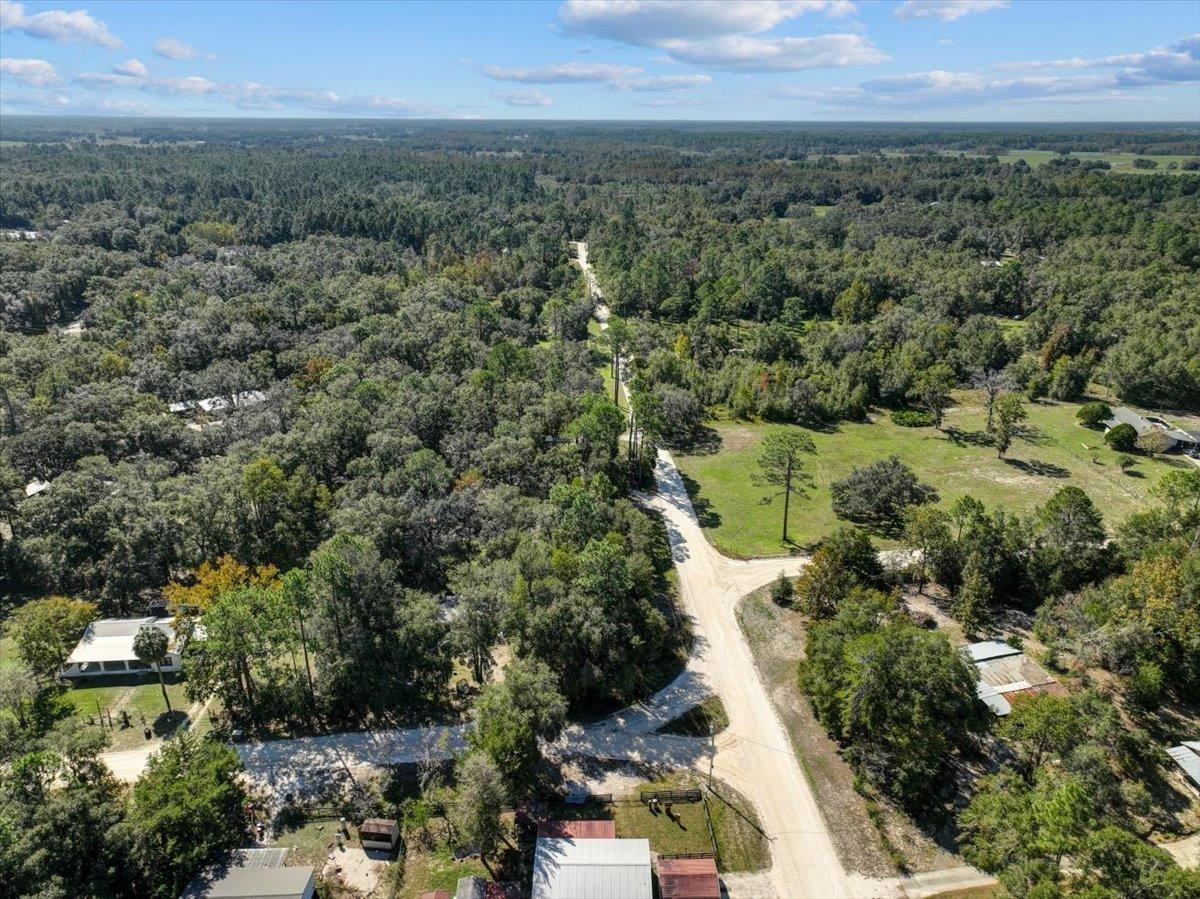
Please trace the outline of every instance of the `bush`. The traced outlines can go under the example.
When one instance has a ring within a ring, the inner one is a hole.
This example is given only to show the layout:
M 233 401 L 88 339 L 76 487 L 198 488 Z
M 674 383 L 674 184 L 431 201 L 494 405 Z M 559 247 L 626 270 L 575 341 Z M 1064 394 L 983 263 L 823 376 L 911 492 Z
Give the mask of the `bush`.
M 1105 442 L 1114 450 L 1127 453 L 1133 451 L 1136 447 L 1138 435 L 1136 429 L 1131 425 L 1122 423 L 1108 430 L 1104 436 Z
M 778 578 L 771 584 L 770 591 L 770 595 L 773 602 L 779 605 L 789 605 L 795 594 L 795 588 L 792 580 L 787 577 L 781 572 Z
M 1162 694 L 1164 677 L 1161 667 L 1152 660 L 1139 664 L 1129 680 L 1128 685 L 1130 697 L 1141 707 L 1148 709 L 1157 707 Z
M 898 410 L 892 412 L 890 418 L 893 423 L 903 427 L 909 427 L 913 428 L 922 427 L 931 427 L 934 423 L 933 415 L 929 412 L 914 410 Z
M 1076 417 L 1082 425 L 1091 428 L 1097 428 L 1107 419 L 1111 417 L 1112 412 L 1109 406 L 1102 402 L 1094 401 L 1083 404 L 1076 413 Z

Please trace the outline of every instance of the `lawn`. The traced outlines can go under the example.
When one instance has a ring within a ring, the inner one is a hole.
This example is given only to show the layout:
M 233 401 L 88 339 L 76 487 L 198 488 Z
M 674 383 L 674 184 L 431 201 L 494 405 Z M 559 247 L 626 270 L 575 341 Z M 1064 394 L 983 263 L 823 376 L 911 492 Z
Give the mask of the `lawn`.
M 647 838 L 652 851 L 659 854 L 711 853 L 713 849 L 703 803 L 674 803 L 672 820 L 662 811 L 654 813 L 636 798 L 641 791 L 698 788 L 704 782 L 691 772 L 670 775 L 638 786 L 629 797 L 609 803 L 591 803 L 579 806 L 565 804 L 552 806 L 551 816 L 558 819 L 614 819 L 617 838 Z M 709 806 L 717 847 L 717 862 L 720 870 L 731 872 L 761 870 L 769 865 L 769 855 L 766 842 L 750 804 L 728 786 L 718 783 L 709 798 Z
M 168 717 L 157 677 L 151 677 L 141 683 L 124 681 L 117 678 L 97 678 L 92 682 L 68 685 L 60 698 L 63 705 L 84 721 L 97 716 L 98 706 L 111 716 L 114 729 L 108 732 L 111 740 L 110 748 L 117 750 L 134 748 L 144 743 L 143 722 L 154 729 L 157 736 L 174 732 L 182 722 L 190 704 L 182 681 L 172 682 L 168 679 L 167 690 L 174 713 Z M 122 728 L 121 710 L 128 712 L 131 727 Z
M 961 404 L 947 411 L 944 429 L 897 427 L 883 411 L 872 416 L 871 423 L 841 423 L 833 432 L 810 432 L 818 452 L 804 462 L 814 481 L 804 497 L 792 497 L 788 545 L 781 541 L 782 499 L 764 503 L 768 490 L 751 482 L 762 437 L 770 429 L 793 426 L 723 420 L 711 422 L 720 437 L 720 449 L 711 454 L 675 455 L 708 536 L 722 552 L 737 557 L 776 555 L 811 546 L 842 523 L 831 511 L 829 485 L 852 469 L 895 454 L 940 493 L 943 507 L 969 493 L 990 507 L 1001 506 L 1010 512 L 1029 513 L 1063 485 L 1077 485 L 1093 498 L 1110 528 L 1147 503 L 1149 489 L 1163 473 L 1190 463 L 1178 457 L 1139 458 L 1130 475 L 1122 473 L 1116 463 L 1117 454 L 1104 445 L 1101 433 L 1081 428 L 1075 421 L 1076 404 L 1051 402 L 1028 405 L 1031 437 L 1016 441 L 1004 460 L 998 459 L 984 432 L 985 414 L 976 393 L 962 391 L 955 396 Z M 894 545 L 894 541 L 880 539 L 881 546 Z

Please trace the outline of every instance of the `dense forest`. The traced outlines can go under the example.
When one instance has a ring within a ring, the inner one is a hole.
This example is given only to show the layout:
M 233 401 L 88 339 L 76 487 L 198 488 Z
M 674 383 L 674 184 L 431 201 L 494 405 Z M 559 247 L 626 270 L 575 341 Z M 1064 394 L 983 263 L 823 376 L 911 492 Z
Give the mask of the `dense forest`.
M 533 777 L 538 737 L 555 737 L 566 718 L 641 698 L 675 670 L 688 639 L 673 602 L 666 535 L 660 521 L 630 499 L 655 445 L 696 446 L 710 412 L 822 429 L 881 410 L 936 422 L 955 388 L 1076 401 L 1095 383 L 1140 406 L 1200 412 L 1200 177 L 1188 167 L 1122 174 L 1069 152 L 1200 155 L 1194 126 L 687 126 L 67 120 L 5 119 L 0 169 L 0 595 L 22 663 L 0 667 L 0 892 L 13 895 L 174 896 L 212 849 L 236 842 L 241 795 L 226 789 L 236 760 L 215 741 L 179 740 L 125 797 L 99 760 L 100 736 L 59 721 L 50 683 L 83 625 L 96 615 L 139 615 L 161 601 L 193 635 L 187 647 L 188 698 L 218 696 L 228 723 L 269 735 L 451 716 L 446 689 L 460 669 L 483 686 L 502 642 L 516 658 L 474 705 L 474 748 L 500 763 L 514 795 Z M 951 517 L 895 518 L 893 531 L 924 551 L 931 580 L 976 591 L 961 616 L 976 627 L 994 605 L 1036 606 L 1047 641 L 1152 683 L 1147 692 L 1198 691 L 1196 523 L 1199 489 L 1183 479 L 1110 541 L 1088 497 L 1066 493 L 1046 505 L 1033 532 L 1002 511 L 967 505 Z M 852 641 L 898 641 L 915 664 L 948 667 L 951 694 L 964 678 L 957 656 L 899 614 L 878 569 L 831 559 L 837 539 L 798 588 L 816 623 L 806 685 L 832 731 L 893 737 L 860 743 L 850 757 L 903 803 L 916 803 L 941 769 L 908 770 L 891 754 L 913 737 L 911 722 L 853 721 L 838 702 L 858 674 L 843 664 Z M 614 316 L 602 350 L 629 379 L 635 431 L 600 375 L 606 364 L 588 334 L 593 307 L 567 246 L 586 239 Z M 989 860 L 980 835 L 1004 814 L 976 804 L 968 849 L 980 865 L 1051 884 L 1052 850 Z M 1097 719 L 1061 750 L 1080 773 L 1119 739 L 1087 695 L 1059 715 Z M 933 690 L 925 713 L 947 746 L 983 729 L 976 702 L 938 704 Z M 196 829 L 155 813 L 192 790 L 212 796 Z M 996 776 L 1020 781 L 1027 806 L 1062 784 L 1036 774 L 1042 757 Z M 1138 798 L 1108 796 L 1090 814 L 1113 827 Z M 998 154 L 1028 148 L 1063 154 L 1038 168 Z

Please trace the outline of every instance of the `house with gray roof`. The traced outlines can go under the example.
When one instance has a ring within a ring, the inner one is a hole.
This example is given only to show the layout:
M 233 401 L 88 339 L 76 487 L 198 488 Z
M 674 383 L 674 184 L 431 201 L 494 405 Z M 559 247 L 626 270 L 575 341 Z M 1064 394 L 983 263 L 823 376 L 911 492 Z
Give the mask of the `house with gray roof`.
M 1178 428 L 1157 415 L 1143 415 L 1127 407 L 1117 407 L 1112 410 L 1112 416 L 1103 422 L 1104 426 L 1108 430 L 1121 424 L 1128 424 L 1135 429 L 1139 437 L 1152 432 L 1159 432 L 1166 438 L 1168 451 L 1177 450 L 1190 454 L 1200 453 L 1200 434 Z
M 229 853 L 222 861 L 207 868 L 194 878 L 182 895 L 180 899 L 312 899 L 315 895 L 315 875 L 313 866 L 285 866 L 288 849 L 240 849 Z

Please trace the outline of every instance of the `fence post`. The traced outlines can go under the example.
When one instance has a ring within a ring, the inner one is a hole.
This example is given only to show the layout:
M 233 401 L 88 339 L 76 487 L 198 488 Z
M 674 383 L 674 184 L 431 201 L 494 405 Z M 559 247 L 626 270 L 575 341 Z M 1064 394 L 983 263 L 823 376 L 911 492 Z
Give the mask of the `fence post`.
M 711 815 L 706 791 L 702 795 L 702 800 L 704 808 L 707 827 L 713 851 L 714 860 L 719 867 L 720 859 L 713 826 L 711 819 Z

